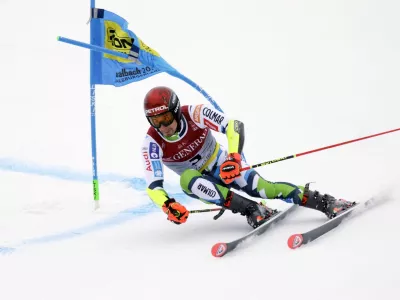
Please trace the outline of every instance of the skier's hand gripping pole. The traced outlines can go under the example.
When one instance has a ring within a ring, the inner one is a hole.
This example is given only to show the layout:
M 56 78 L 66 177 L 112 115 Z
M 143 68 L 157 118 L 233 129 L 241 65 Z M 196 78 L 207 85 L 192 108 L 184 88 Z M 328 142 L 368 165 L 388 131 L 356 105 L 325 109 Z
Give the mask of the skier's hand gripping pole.
M 239 153 L 230 153 L 227 157 L 225 161 L 221 164 L 220 169 L 220 177 L 225 184 L 229 184 L 233 182 L 236 178 L 240 176 L 241 169 L 241 157 Z
M 180 224 L 185 223 L 189 215 L 189 212 L 184 206 L 177 202 L 172 198 L 170 198 L 163 204 L 162 209 L 168 216 L 167 219 L 172 222 L 179 225 Z

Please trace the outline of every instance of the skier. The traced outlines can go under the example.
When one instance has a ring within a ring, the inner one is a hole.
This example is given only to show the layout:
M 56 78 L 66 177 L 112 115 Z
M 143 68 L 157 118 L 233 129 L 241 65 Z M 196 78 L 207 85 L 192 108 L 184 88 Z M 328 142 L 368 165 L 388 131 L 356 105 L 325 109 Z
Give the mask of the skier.
M 211 204 L 215 204 L 231 211 L 246 216 L 249 225 L 256 228 L 273 216 L 277 212 L 264 205 L 242 196 L 231 189 L 240 190 L 253 197 L 268 199 L 279 199 L 309 208 L 319 210 L 331 218 L 340 212 L 350 207 L 351 203 L 344 200 L 338 200 L 327 194 L 323 194 L 286 182 L 270 182 L 261 177 L 253 168 L 242 172 L 240 168 L 248 166 L 241 155 L 243 150 L 245 137 L 244 132 L 244 124 L 237 120 L 230 119 L 224 114 L 205 104 L 180 106 L 180 102 L 174 91 L 167 87 L 160 86 L 152 89 L 146 94 L 144 101 L 144 111 L 150 125 L 142 147 L 142 154 L 147 185 L 147 192 L 152 201 L 159 206 L 168 215 L 167 219 L 176 224 L 185 223 L 189 215 L 188 210 L 174 199 L 169 197 L 163 186 L 164 173 L 163 165 L 169 168 L 180 176 L 180 185 L 185 194 Z M 213 136 L 212 131 L 220 132 L 227 135 L 228 142 L 228 150 L 224 149 Z

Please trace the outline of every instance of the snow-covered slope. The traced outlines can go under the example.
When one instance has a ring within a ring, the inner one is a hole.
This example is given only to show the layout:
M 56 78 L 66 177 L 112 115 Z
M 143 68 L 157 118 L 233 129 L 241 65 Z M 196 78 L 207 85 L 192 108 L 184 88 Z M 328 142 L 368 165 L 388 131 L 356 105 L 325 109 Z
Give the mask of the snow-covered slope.
M 373 196 L 381 200 L 381 204 L 351 219 L 325 236 L 295 251 L 285 245 L 288 235 L 309 229 L 325 220 L 320 213 L 301 208 L 264 235 L 219 260 L 211 256 L 210 249 L 215 242 L 231 240 L 248 232 L 250 228 L 243 217 L 226 212 L 217 222 L 212 219 L 213 213 L 191 215 L 187 223 L 180 226 L 173 225 L 147 198 L 141 168 L 140 146 L 148 124 L 142 113 L 142 96 L 154 85 L 168 85 L 175 89 L 183 104 L 208 102 L 199 93 L 185 83 L 164 74 L 121 88 L 103 86 L 97 88 L 97 122 L 101 207 L 93 212 L 91 177 L 88 51 L 56 42 L 57 35 L 88 41 L 88 1 L 71 0 L 62 7 L 53 1 L 38 0 L 18 2 L 4 1 L 0 3 L 3 28 L 11 29 L 0 42 L 2 108 L 0 112 L 1 143 L 0 158 L 0 298 L 9 299 L 205 299 L 233 299 L 256 298 L 285 299 L 397 299 L 400 288 L 400 260 L 398 256 L 400 152 L 400 133 L 394 133 L 260 168 L 259 173 L 271 181 L 285 181 L 301 184 L 315 180 L 313 188 L 355 201 L 364 201 Z M 398 10 L 400 5 L 395 1 L 254 1 L 202 1 L 197 4 L 175 0 L 132 3 L 121 1 L 97 1 L 98 5 L 120 14 L 130 22 L 130 29 L 161 54 L 173 66 L 206 89 L 226 113 L 243 121 L 246 129 L 245 155 L 249 163 L 256 163 L 399 127 L 399 112 L 400 47 Z M 167 172 L 166 188 L 190 209 L 203 208 L 205 204 L 182 196 L 175 173 Z M 268 205 L 282 209 L 285 203 L 269 199 Z M 225 145 L 224 137 L 219 135 L 218 140 Z

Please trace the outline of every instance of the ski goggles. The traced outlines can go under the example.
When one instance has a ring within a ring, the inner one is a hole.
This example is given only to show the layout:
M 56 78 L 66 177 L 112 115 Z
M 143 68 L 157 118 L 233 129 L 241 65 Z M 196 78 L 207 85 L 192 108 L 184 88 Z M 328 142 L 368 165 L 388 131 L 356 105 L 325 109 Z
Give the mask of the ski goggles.
M 174 120 L 174 116 L 173 116 L 172 112 L 165 112 L 165 113 L 154 116 L 147 117 L 150 123 L 153 127 L 158 129 L 159 128 L 163 125 L 166 127 L 172 124 Z

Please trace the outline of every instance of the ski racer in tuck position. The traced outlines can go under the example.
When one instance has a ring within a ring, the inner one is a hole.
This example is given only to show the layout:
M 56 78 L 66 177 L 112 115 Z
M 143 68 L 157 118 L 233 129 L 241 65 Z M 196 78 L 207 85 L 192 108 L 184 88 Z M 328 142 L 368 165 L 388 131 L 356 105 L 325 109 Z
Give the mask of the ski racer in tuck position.
M 173 198 L 169 197 L 163 186 L 164 177 L 163 166 L 168 167 L 180 176 L 180 185 L 185 194 L 203 201 L 245 216 L 249 225 L 256 228 L 271 218 L 275 211 L 262 204 L 242 196 L 231 189 L 240 190 L 253 197 L 268 199 L 278 199 L 309 208 L 319 210 L 330 218 L 351 206 L 350 202 L 343 200 L 339 200 L 327 194 L 322 194 L 317 191 L 305 190 L 304 186 L 299 186 L 285 182 L 270 182 L 261 177 L 253 168 L 242 172 L 240 168 L 248 166 L 241 156 L 243 150 L 245 137 L 244 130 L 244 124 L 238 120 L 229 119 L 226 115 L 207 105 L 186 105 L 181 107 L 179 99 L 172 89 L 163 86 L 151 89 L 146 95 L 144 101 L 144 109 L 146 117 L 151 126 L 148 130 L 142 148 L 142 154 L 147 185 L 147 192 L 152 201 L 160 207 L 168 215 L 167 219 L 176 224 L 185 223 L 189 214 L 188 210 Z M 228 140 L 228 150 L 224 149 L 216 140 L 211 131 L 219 132 L 226 135 Z

